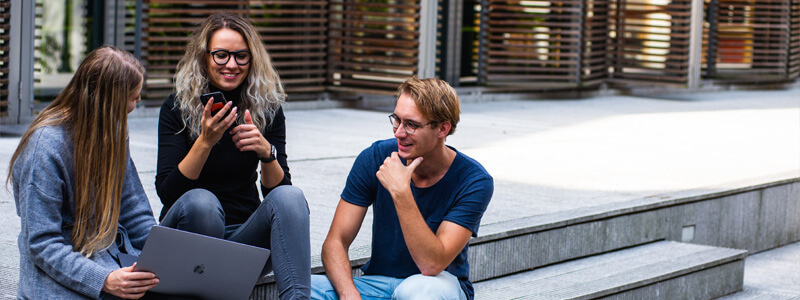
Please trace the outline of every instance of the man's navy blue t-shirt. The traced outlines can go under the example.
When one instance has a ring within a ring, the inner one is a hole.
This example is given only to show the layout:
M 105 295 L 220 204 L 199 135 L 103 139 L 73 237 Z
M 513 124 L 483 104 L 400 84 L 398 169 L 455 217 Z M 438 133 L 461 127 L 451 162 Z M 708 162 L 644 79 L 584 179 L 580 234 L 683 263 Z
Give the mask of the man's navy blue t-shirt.
M 379 275 L 402 278 L 421 273 L 414 262 L 405 243 L 393 201 L 390 194 L 377 179 L 376 174 L 386 157 L 398 150 L 396 138 L 376 142 L 359 154 L 350 172 L 341 198 L 352 204 L 365 207 L 373 204 L 372 249 L 371 259 L 361 268 L 365 275 Z M 448 221 L 469 229 L 476 237 L 481 218 L 493 194 L 493 179 L 477 161 L 451 147 L 457 154 L 452 164 L 442 179 L 431 187 L 423 188 L 416 187 L 411 182 L 411 191 L 422 216 L 435 234 L 442 221 Z M 472 285 L 468 279 L 469 269 L 467 252 L 468 246 L 465 247 L 445 270 L 456 276 L 469 299 L 473 299 L 474 293 Z

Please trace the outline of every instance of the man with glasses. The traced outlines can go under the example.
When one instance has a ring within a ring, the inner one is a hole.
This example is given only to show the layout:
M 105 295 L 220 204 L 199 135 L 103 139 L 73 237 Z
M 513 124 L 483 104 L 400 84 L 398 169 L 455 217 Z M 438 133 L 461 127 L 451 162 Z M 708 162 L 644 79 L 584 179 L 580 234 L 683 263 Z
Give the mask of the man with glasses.
M 468 277 L 467 244 L 471 236 L 476 235 L 483 214 L 493 194 L 493 179 L 478 162 L 445 144 L 446 137 L 454 133 L 459 120 L 460 108 L 456 92 L 446 82 L 436 79 L 421 80 L 414 77 L 400 85 L 395 110 L 389 117 L 395 138 L 375 142 L 358 156 L 351 170 L 322 250 L 322 260 L 327 276 L 312 275 L 312 299 L 473 299 L 474 293 Z M 347 250 L 358 233 L 369 205 L 373 205 L 372 257 L 362 268 L 364 276 L 353 278 Z

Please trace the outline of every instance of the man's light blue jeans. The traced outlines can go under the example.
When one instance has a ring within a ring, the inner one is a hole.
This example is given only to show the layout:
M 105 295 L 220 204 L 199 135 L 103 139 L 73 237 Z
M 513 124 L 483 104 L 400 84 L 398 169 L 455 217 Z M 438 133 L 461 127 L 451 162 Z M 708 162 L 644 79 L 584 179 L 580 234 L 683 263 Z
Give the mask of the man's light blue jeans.
M 458 279 L 447 271 L 443 272 L 436 276 L 413 275 L 407 278 L 398 278 L 376 275 L 366 275 L 353 278 L 356 287 L 364 300 L 392 299 L 404 300 L 411 299 L 430 299 L 467 300 L 466 295 L 460 286 Z M 327 277 L 323 275 L 312 275 L 311 282 L 311 299 L 326 300 L 339 300 L 338 296 Z

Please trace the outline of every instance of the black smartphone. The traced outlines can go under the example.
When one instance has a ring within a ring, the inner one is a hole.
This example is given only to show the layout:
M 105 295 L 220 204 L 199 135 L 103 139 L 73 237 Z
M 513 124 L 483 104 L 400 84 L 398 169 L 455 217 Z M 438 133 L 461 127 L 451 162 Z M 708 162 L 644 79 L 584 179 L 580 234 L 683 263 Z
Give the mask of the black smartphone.
M 219 110 L 224 107 L 224 106 L 227 102 L 227 101 L 222 93 L 222 92 L 217 91 L 217 92 L 208 93 L 204 94 L 201 95 L 201 102 L 205 105 L 208 101 L 209 99 L 213 97 L 212 110 L 211 114 L 214 116 L 218 110 Z

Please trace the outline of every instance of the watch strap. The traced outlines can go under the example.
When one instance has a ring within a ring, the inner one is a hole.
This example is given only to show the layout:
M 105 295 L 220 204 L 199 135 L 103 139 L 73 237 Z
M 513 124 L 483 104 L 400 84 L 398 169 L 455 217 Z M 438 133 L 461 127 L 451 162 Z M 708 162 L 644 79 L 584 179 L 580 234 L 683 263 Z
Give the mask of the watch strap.
M 270 156 L 265 158 L 259 156 L 259 160 L 263 163 L 270 163 L 276 159 L 276 149 L 274 145 L 271 145 L 271 147 Z

